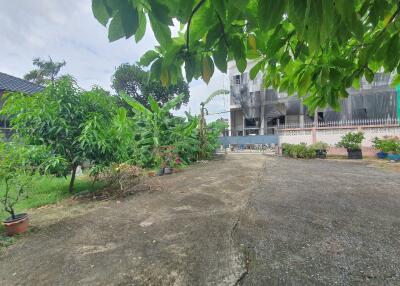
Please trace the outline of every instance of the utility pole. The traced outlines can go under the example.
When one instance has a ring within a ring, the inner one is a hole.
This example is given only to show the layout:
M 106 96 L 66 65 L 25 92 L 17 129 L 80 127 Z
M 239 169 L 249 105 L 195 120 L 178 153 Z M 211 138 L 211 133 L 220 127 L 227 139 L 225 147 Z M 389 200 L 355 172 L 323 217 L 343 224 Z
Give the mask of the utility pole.
M 205 111 L 206 111 L 204 102 L 201 102 L 200 105 L 201 106 L 200 113 L 200 124 L 199 129 L 200 149 L 200 159 L 204 159 L 205 155 L 205 149 L 207 145 L 207 127 L 205 117 Z
M 205 118 L 206 112 L 208 115 L 208 111 L 205 107 L 208 103 L 216 97 L 216 96 L 221 95 L 229 94 L 228 90 L 221 89 L 223 90 L 218 90 L 209 95 L 205 101 L 200 103 L 200 117 L 199 132 L 200 150 L 199 155 L 200 159 L 204 159 L 205 158 L 207 154 L 206 150 L 207 144 L 207 136 L 208 138 L 207 130 L 207 126 Z

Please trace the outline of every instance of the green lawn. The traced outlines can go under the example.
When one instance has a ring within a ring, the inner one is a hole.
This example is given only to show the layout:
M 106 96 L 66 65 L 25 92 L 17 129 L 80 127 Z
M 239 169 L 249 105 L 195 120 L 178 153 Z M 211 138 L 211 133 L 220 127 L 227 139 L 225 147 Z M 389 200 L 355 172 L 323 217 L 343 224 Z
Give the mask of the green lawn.
M 32 208 L 36 208 L 44 205 L 56 203 L 72 195 L 68 192 L 69 178 L 65 179 L 64 177 L 59 178 L 47 175 L 45 176 L 35 176 L 32 181 L 32 187 L 28 194 L 28 198 L 22 200 L 16 205 L 16 213 L 24 212 Z M 92 181 L 85 176 L 76 178 L 74 194 L 83 191 L 92 189 Z M 10 216 L 5 212 L 2 205 L 0 205 L 0 221 Z M 97 183 L 93 188 L 100 188 L 103 184 Z M 4 190 L 0 185 L 0 196 L 3 194 Z

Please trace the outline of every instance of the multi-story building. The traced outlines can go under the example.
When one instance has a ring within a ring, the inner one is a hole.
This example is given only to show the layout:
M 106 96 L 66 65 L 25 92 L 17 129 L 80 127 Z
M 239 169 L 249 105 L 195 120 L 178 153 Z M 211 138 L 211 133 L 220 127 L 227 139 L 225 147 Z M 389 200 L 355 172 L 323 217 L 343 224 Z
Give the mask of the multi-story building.
M 377 119 L 396 118 L 400 117 L 399 110 L 400 98 L 394 88 L 390 87 L 392 76 L 389 74 L 380 73 L 376 74 L 373 82 L 369 83 L 365 80 L 361 81 L 359 90 L 349 89 L 349 97 L 341 101 L 341 111 L 337 112 L 329 108 L 318 110 L 311 116 L 297 95 L 289 96 L 285 93 L 279 92 L 271 88 L 263 88 L 262 75 L 260 72 L 254 80 L 250 80 L 249 75 L 249 71 L 254 64 L 250 62 L 245 72 L 241 74 L 237 69 L 234 62 L 230 62 L 228 72 L 230 79 L 230 136 L 255 135 L 264 135 L 275 134 L 279 126 L 286 125 L 298 126 L 300 128 L 312 122 L 319 122 L 320 124 L 325 122 L 367 120 Z

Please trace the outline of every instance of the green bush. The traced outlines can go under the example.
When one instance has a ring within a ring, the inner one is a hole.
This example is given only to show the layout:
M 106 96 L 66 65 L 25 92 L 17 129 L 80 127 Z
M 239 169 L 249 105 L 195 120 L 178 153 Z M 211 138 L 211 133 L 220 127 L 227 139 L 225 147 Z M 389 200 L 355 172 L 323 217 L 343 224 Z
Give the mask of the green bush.
M 379 150 L 385 153 L 394 153 L 399 154 L 400 152 L 400 138 L 393 136 L 386 136 L 382 138 L 375 137 L 373 141 L 373 145 L 375 149 Z
M 365 138 L 363 133 L 361 132 L 350 132 L 348 133 L 342 137 L 340 142 L 338 142 L 337 147 L 342 147 L 347 149 L 348 150 L 361 150 L 361 144 L 364 138 Z
M 316 157 L 316 153 L 315 149 L 311 146 L 307 146 L 305 143 L 295 144 L 291 144 L 285 143 L 283 144 L 282 145 L 282 152 L 284 156 L 287 156 L 293 158 L 304 158 L 309 159 L 314 158 Z
M 320 141 L 319 142 L 315 142 L 317 143 L 311 145 L 310 147 L 314 149 L 315 150 L 321 150 L 326 151 L 329 146 L 328 144 Z

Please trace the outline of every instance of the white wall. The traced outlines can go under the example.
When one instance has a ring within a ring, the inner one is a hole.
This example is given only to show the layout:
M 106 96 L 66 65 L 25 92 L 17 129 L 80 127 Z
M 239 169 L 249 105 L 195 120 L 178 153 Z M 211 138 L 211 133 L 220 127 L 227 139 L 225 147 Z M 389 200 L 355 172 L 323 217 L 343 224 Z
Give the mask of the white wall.
M 373 144 L 372 141 L 375 137 L 381 138 L 385 136 L 400 136 L 400 126 L 383 126 L 381 127 L 361 127 L 360 131 L 361 130 L 364 134 L 365 138 L 362 144 L 363 147 L 372 147 Z M 356 127 L 352 128 L 347 128 L 333 127 L 335 128 L 321 129 L 316 129 L 316 141 L 321 141 L 327 143 L 331 146 L 335 146 L 341 139 L 341 137 L 349 132 L 356 132 L 360 130 Z M 312 129 L 300 129 L 298 130 L 285 130 L 281 132 L 280 141 L 281 145 L 283 143 L 297 144 L 302 143 L 312 144 Z

